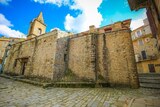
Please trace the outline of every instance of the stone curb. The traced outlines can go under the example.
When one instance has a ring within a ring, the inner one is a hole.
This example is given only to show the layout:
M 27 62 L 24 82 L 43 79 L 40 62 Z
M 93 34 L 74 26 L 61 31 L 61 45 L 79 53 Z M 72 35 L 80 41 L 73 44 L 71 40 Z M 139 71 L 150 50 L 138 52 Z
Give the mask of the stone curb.
M 40 87 L 46 86 L 48 86 L 45 84 L 52 84 L 50 83 L 42 83 L 35 81 L 34 81 L 27 79 L 22 79 L 10 76 L 2 74 L 0 74 L 0 78 L 1 77 L 13 80 L 22 82 L 31 84 L 37 86 L 42 86 Z M 45 87 L 45 88 L 46 88 L 47 87 Z
M 108 83 L 98 83 L 100 84 L 85 82 L 56 82 L 52 83 L 54 82 L 50 83 L 43 83 L 27 79 L 18 78 L 2 74 L 0 74 L 0 77 L 2 77 L 13 80 L 22 82 L 30 84 L 37 86 L 40 86 L 44 88 L 53 87 L 68 88 L 96 88 L 105 87 L 109 86 Z

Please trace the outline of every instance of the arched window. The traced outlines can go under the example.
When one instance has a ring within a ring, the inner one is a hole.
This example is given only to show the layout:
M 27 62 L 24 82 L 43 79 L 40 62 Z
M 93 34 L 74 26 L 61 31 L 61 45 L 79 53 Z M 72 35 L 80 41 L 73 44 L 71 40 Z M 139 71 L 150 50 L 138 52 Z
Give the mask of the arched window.
M 38 28 L 38 34 L 41 35 L 42 33 L 42 29 L 40 28 Z

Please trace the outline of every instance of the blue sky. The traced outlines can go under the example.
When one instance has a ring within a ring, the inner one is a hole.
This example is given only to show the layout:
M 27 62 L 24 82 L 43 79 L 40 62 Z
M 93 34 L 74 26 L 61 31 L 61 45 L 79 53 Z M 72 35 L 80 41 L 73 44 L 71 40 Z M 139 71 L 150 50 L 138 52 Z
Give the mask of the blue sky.
M 90 25 L 94 25 L 98 27 L 104 26 L 114 22 L 123 20 L 128 19 L 132 19 L 132 23 L 131 28 L 134 29 L 142 25 L 143 24 L 143 20 L 146 16 L 145 13 L 145 9 L 142 9 L 138 11 L 131 11 L 128 5 L 128 4 L 127 0 L 0 0 L 0 36 L 5 35 L 3 36 L 12 37 L 20 37 L 23 35 L 27 35 L 29 27 L 30 21 L 34 18 L 42 11 L 43 13 L 44 20 L 47 26 L 47 31 L 48 33 L 51 29 L 58 28 L 65 31 L 78 32 L 84 31 L 87 30 Z

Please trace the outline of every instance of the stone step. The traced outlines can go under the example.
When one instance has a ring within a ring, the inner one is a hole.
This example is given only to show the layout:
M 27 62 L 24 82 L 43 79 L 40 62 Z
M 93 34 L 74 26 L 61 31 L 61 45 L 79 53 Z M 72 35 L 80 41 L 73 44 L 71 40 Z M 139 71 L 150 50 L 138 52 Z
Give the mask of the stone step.
M 159 83 L 160 85 L 160 79 L 150 78 L 151 79 L 145 78 L 139 78 L 139 82 L 142 83 L 157 83 L 155 84 Z
M 139 77 L 139 79 L 154 79 L 159 80 L 160 78 L 160 77 L 154 77 L 150 76 L 152 77 Z
M 143 74 L 138 74 L 140 78 L 141 77 L 160 77 L 160 73 L 141 73 Z
M 140 86 L 144 88 L 149 88 L 160 89 L 160 84 L 147 83 L 140 83 Z
M 140 86 L 146 88 L 160 88 L 160 74 L 158 73 L 146 73 L 142 74 L 139 74 L 139 78 Z

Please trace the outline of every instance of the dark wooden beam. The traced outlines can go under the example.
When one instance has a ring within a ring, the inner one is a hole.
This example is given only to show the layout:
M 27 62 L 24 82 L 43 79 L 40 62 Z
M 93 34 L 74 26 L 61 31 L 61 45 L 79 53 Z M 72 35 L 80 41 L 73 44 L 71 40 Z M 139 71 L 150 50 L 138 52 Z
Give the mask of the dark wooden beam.
M 129 5 L 131 10 L 137 10 L 141 8 L 145 8 L 146 6 L 146 2 L 147 4 L 148 0 L 128 0 Z

